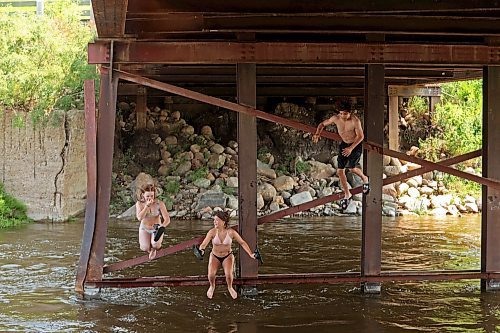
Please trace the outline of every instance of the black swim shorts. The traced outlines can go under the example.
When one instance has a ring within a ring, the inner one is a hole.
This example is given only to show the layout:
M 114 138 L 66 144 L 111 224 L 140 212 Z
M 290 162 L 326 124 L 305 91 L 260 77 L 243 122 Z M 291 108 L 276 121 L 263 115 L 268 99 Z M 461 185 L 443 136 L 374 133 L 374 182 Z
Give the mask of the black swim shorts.
M 338 165 L 338 169 L 343 169 L 347 168 L 349 169 L 353 168 L 360 167 L 359 162 L 363 150 L 362 145 L 362 143 L 358 144 L 352 151 L 350 155 L 346 157 L 342 155 L 342 150 L 352 145 L 344 142 L 341 142 L 339 146 Z

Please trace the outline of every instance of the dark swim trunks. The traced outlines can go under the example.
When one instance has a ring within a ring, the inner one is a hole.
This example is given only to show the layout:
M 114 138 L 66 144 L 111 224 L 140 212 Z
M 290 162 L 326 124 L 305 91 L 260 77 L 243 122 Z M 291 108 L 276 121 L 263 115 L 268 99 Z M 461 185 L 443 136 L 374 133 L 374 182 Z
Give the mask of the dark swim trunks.
M 363 149 L 361 143 L 356 146 L 352 151 L 350 155 L 346 157 L 342 155 L 342 150 L 352 145 L 344 142 L 341 142 L 339 146 L 338 164 L 338 168 L 343 169 L 347 168 L 349 169 L 358 167 L 359 169 L 359 161 L 362 154 Z

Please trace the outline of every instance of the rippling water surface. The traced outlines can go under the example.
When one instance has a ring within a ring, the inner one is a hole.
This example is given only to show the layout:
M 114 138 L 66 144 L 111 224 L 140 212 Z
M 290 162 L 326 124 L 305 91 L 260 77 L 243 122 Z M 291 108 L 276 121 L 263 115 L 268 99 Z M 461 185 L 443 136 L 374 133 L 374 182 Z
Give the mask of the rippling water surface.
M 500 332 L 500 293 L 480 293 L 478 280 L 443 282 L 383 283 L 381 296 L 362 295 L 358 284 L 326 285 L 259 285 L 259 296 L 252 298 L 241 297 L 233 302 L 224 286 L 217 287 L 213 301 L 205 298 L 206 287 L 176 287 L 103 290 L 99 300 L 81 300 L 73 293 L 75 268 L 79 255 L 83 221 L 65 224 L 33 224 L 16 230 L 0 231 L 0 332 L 210 332 L 217 333 L 240 332 Z M 260 267 L 260 273 L 294 273 L 359 271 L 361 218 L 289 219 L 259 227 L 259 245 L 266 264 Z M 418 218 L 385 219 L 383 225 L 382 270 L 480 269 L 480 216 L 469 217 L 440 219 Z M 190 251 L 184 251 L 140 266 L 117 272 L 117 276 L 197 275 L 206 273 L 206 261 L 198 262 Z M 106 261 L 111 262 L 138 256 L 137 223 L 111 220 L 109 229 Z M 205 233 L 212 224 L 198 221 L 174 221 L 168 229 L 165 245 L 171 245 Z

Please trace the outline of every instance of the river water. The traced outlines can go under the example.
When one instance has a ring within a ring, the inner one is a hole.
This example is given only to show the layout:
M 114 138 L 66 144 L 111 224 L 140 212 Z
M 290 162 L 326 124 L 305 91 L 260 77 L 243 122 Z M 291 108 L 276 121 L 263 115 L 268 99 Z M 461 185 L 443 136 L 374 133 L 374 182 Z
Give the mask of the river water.
M 218 286 L 212 301 L 205 298 L 206 287 L 177 287 L 121 289 L 103 289 L 100 299 L 80 300 L 73 291 L 76 265 L 79 255 L 83 220 L 62 224 L 33 224 L 12 230 L 0 230 L 0 332 L 207 332 L 214 333 L 249 332 L 500 332 L 500 293 L 481 293 L 478 280 L 439 282 L 383 283 L 381 295 L 362 295 L 358 284 L 322 285 L 260 285 L 258 297 L 231 299 L 224 286 Z M 259 268 L 261 273 L 291 273 L 359 271 L 361 232 L 361 218 L 287 219 L 259 227 L 259 245 L 266 264 Z M 480 216 L 468 216 L 460 218 L 431 219 L 427 218 L 391 218 L 383 220 L 382 270 L 480 269 Z M 140 266 L 117 272 L 116 276 L 197 275 L 206 274 L 206 261 L 200 262 L 187 250 Z M 107 262 L 139 256 L 136 222 L 111 220 L 108 233 Z M 211 222 L 189 221 L 174 221 L 169 227 L 164 245 L 170 245 L 204 234 L 211 226 Z

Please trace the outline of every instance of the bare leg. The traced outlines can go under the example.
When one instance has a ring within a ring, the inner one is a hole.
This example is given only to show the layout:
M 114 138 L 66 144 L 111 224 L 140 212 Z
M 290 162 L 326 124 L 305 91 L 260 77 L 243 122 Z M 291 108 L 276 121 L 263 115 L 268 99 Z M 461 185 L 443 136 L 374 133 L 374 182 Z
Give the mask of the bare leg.
M 208 278 L 210 285 L 209 289 L 207 291 L 207 298 L 212 299 L 215 289 L 216 285 L 215 283 L 216 277 L 216 273 L 220 265 L 219 261 L 211 254 L 209 255 L 208 274 Z
M 349 199 L 351 196 L 351 194 L 349 190 L 346 176 L 345 171 L 345 169 L 338 169 L 337 171 L 337 175 L 339 176 L 342 187 L 343 193 L 344 191 L 344 197 L 345 199 Z
M 365 175 L 364 174 L 360 168 L 352 168 L 351 171 L 355 174 L 357 175 L 362 179 L 363 183 L 368 183 L 368 177 Z
M 146 231 L 139 228 L 139 234 L 138 232 L 140 248 L 141 250 L 149 253 L 151 249 L 150 240 L 150 234 Z
M 234 255 L 232 254 L 226 258 L 223 263 L 223 267 L 225 275 L 228 290 L 232 298 L 235 299 L 237 298 L 237 293 L 234 289 L 232 284 L 233 282 L 233 271 Z

